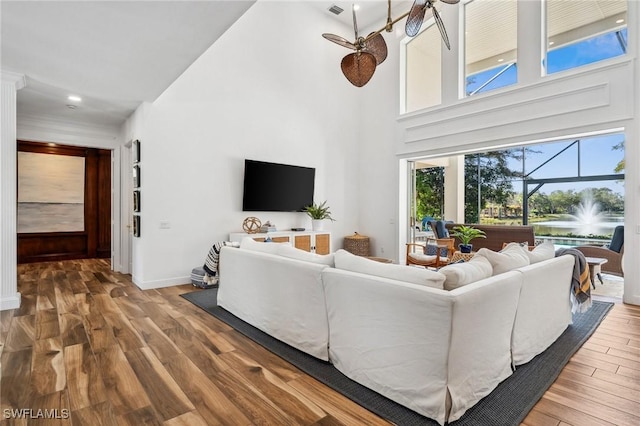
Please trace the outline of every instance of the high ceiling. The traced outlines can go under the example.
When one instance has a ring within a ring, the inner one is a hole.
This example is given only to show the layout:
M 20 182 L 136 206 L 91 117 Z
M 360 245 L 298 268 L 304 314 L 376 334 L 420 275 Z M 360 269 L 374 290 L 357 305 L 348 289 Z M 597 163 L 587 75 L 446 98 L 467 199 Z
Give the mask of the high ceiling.
M 191 64 L 252 6 L 254 1 L 1 1 L 2 69 L 27 75 L 27 86 L 18 92 L 18 117 L 38 116 L 104 126 L 120 126 L 141 102 L 154 100 Z M 82 97 L 82 102 L 74 102 L 67 99 L 70 94 Z
M 42 117 L 112 127 L 120 126 L 141 102 L 154 100 L 187 68 L 252 6 L 256 0 L 159 1 L 150 0 L 128 1 L 113 0 L 99 1 L 47 1 L 1 0 L 1 69 L 27 75 L 27 86 L 18 92 L 18 117 Z M 583 7 L 584 2 L 553 2 L 559 9 L 553 11 L 550 31 L 555 38 L 566 34 L 567 26 L 575 28 L 577 19 L 584 25 L 607 17 L 617 19 L 622 0 L 593 0 L 588 8 Z M 381 27 L 386 22 L 387 0 L 360 0 L 357 13 L 359 29 L 364 33 Z M 351 1 L 312 0 L 306 4 L 338 20 L 345 28 L 339 35 L 353 39 Z M 488 39 L 488 36 L 469 37 L 475 44 L 468 48 L 478 57 L 467 59 L 480 65 L 483 60 L 513 49 L 513 37 Z M 477 16 L 480 21 L 492 20 L 494 24 L 515 25 L 515 21 L 503 22 L 509 14 L 497 13 L 488 4 Z M 409 10 L 412 1 L 392 1 L 392 17 L 396 18 Z M 345 10 L 337 16 L 327 10 L 334 4 Z M 82 102 L 68 101 L 68 95 L 81 96 Z M 439 5 L 445 14 L 448 7 L 457 6 Z M 402 29 L 404 20 L 395 26 Z

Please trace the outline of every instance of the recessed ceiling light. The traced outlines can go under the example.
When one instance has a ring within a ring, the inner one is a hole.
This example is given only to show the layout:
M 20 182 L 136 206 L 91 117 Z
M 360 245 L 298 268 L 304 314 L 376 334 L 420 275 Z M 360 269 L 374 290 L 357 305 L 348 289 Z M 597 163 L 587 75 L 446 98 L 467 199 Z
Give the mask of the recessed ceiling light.
M 555 44 L 555 42 L 551 41 L 549 43 L 550 46 Z
M 69 95 L 68 98 L 69 101 L 77 102 L 81 102 L 82 100 L 82 98 L 78 96 L 74 95 Z
M 358 4 L 354 4 L 353 7 L 354 10 L 357 11 L 361 8 L 360 7 Z
M 626 21 L 623 19 L 619 19 L 615 22 L 618 24 L 620 24 L 624 22 Z
M 497 60 L 499 61 L 497 62 L 502 62 L 505 60 L 501 58 Z

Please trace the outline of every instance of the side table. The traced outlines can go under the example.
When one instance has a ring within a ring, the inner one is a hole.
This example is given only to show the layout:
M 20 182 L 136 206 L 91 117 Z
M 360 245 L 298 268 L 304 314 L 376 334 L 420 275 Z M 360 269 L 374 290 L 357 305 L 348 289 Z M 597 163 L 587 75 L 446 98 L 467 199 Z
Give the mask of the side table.
M 463 253 L 459 251 L 455 251 L 452 256 L 449 263 L 453 263 L 462 260 L 465 262 L 469 261 L 476 253 L 476 252 L 467 253 Z
M 590 275 L 591 284 L 593 289 L 595 289 L 595 280 L 594 275 L 599 279 L 601 284 L 603 284 L 603 280 L 601 274 L 601 265 L 606 263 L 609 261 L 605 258 L 589 257 L 585 257 L 588 264 Z

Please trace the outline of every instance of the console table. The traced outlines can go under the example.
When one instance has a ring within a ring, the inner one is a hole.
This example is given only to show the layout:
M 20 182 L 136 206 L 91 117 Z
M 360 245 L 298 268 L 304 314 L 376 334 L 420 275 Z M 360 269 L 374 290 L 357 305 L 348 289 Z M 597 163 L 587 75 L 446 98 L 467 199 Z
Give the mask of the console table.
M 248 234 L 242 232 L 229 234 L 229 240 L 233 242 L 239 242 L 246 237 L 250 237 L 257 241 L 265 241 L 268 235 L 273 242 L 289 242 L 295 247 L 310 252 L 323 255 L 331 253 L 330 241 L 331 243 L 331 236 L 330 232 L 305 230 L 306 231 L 276 231 L 265 233 L 260 233 Z

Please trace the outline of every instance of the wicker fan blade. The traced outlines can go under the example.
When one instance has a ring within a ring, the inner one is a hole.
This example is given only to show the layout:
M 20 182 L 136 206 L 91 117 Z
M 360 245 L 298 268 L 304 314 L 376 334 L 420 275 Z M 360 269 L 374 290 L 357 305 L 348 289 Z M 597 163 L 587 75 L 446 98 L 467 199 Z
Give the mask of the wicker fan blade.
M 442 37 L 443 41 L 448 49 L 449 50 L 451 49 L 450 46 L 449 40 L 443 23 L 439 13 L 436 9 L 436 8 L 432 6 L 431 8 L 433 13 L 434 18 Z
M 440 0 L 443 2 L 449 4 L 455 4 L 459 3 L 460 0 Z
M 364 50 L 365 51 L 372 54 L 375 58 L 378 66 L 386 59 L 388 52 L 386 42 L 381 34 L 377 34 L 377 35 L 371 38 L 366 41 L 366 46 Z
M 321 35 L 326 39 L 342 46 L 348 48 L 352 50 L 357 50 L 355 45 L 349 41 L 344 38 L 343 37 L 328 33 L 325 33 Z
M 407 36 L 412 37 L 418 34 L 419 31 L 423 22 L 426 8 L 426 4 L 431 0 L 415 0 L 411 8 L 408 16 L 406 21 L 405 30 Z
M 365 52 L 354 52 L 344 57 L 341 63 L 341 69 L 346 78 L 356 87 L 362 87 L 370 80 L 374 73 L 376 68 L 376 59 L 372 54 Z

